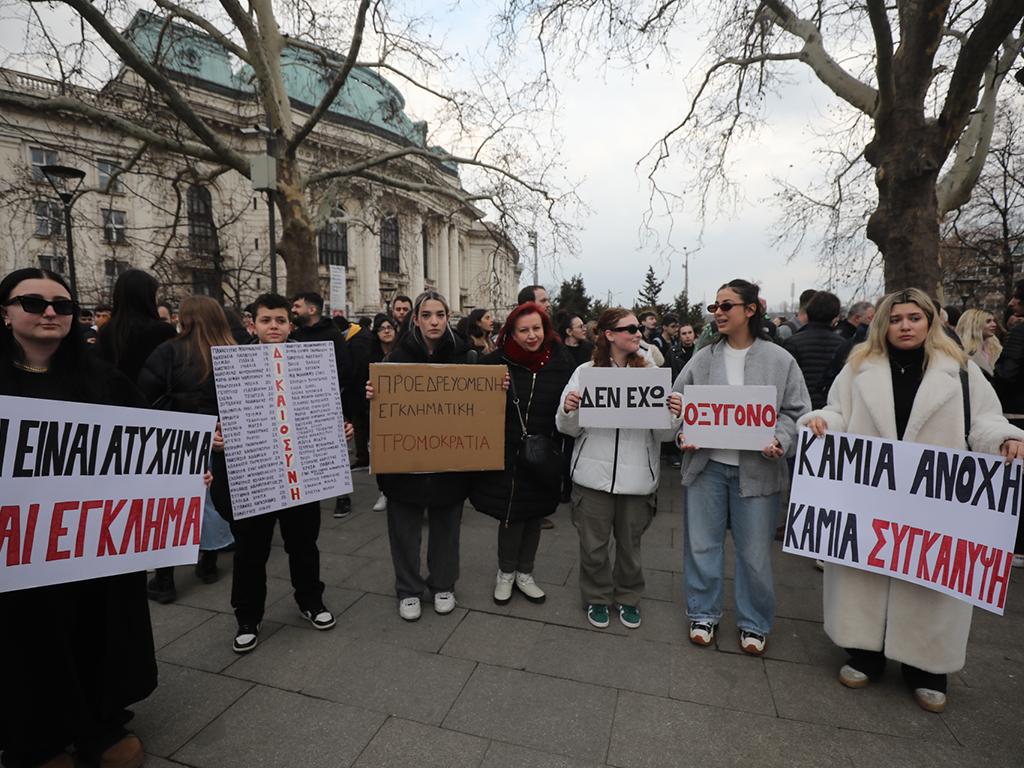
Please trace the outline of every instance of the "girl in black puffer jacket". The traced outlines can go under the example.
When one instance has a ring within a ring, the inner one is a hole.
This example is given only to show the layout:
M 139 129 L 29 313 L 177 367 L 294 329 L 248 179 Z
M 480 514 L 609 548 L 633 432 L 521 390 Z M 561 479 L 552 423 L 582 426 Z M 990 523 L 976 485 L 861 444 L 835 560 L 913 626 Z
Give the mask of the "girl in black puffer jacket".
M 505 467 L 504 471 L 479 473 L 473 476 L 469 499 L 477 510 L 498 519 L 498 570 L 494 592 L 495 603 L 504 604 L 510 601 L 513 585 L 530 601 L 540 603 L 546 596 L 533 579 L 534 558 L 539 544 L 542 518 L 553 513 L 560 500 L 560 488 L 549 484 L 536 473 L 518 461 L 525 434 L 549 436 L 556 445 L 562 442 L 553 422 L 561 394 L 576 366 L 569 353 L 560 341 L 547 314 L 534 302 L 526 302 L 512 311 L 498 337 L 498 349 L 483 359 L 484 364 L 508 364 L 512 384 L 507 394 L 505 437 Z

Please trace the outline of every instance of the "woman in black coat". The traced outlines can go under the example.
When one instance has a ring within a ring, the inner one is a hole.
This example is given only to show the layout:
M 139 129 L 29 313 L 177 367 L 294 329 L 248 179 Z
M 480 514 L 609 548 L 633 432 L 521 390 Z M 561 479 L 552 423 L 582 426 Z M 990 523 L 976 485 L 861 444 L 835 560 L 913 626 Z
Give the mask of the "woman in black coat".
M 83 764 L 139 765 L 144 758 L 141 741 L 123 728 L 132 716 L 126 707 L 149 696 L 158 682 L 144 571 L 0 593 L 0 658 L 5 660 L 0 710 L 0 760 L 7 767 L 46 765 L 71 767 L 74 761 L 65 750 L 72 743 Z M 86 349 L 73 295 L 62 277 L 49 271 L 31 268 L 14 271 L 0 282 L 0 310 L 5 324 L 0 330 L 0 394 L 71 402 L 144 407 L 143 397 L 126 377 Z
M 98 353 L 128 377 L 129 381 L 136 382 L 144 363 L 157 346 L 177 335 L 175 327 L 160 319 L 156 304 L 156 296 L 159 285 L 154 277 L 140 269 L 129 269 L 119 276 L 113 290 L 113 308 L 111 319 L 99 332 L 96 344 Z
M 178 336 L 159 345 L 147 359 L 138 376 L 138 385 L 148 402 L 164 410 L 218 416 L 218 409 L 212 362 L 212 347 L 235 345 L 234 336 L 224 310 L 214 299 L 204 296 L 188 296 L 181 304 L 179 315 L 181 331 Z M 204 583 L 212 583 L 218 579 L 217 550 L 231 543 L 231 539 L 218 515 L 205 515 L 196 574 Z M 177 596 L 172 567 L 158 568 L 147 586 L 150 599 L 160 603 L 173 602 Z M 227 494 L 227 473 L 222 452 L 215 452 L 212 457 L 217 493 Z
M 493 600 L 500 605 L 509 602 L 514 585 L 529 601 L 541 603 L 546 596 L 533 579 L 534 560 L 539 543 L 542 518 L 553 513 L 560 500 L 560 489 L 556 483 L 552 486 L 518 462 L 525 430 L 526 434 L 549 436 L 554 445 L 561 445 L 561 437 L 555 429 L 554 418 L 562 392 L 576 367 L 569 353 L 560 341 L 547 314 L 534 302 L 526 302 L 511 312 L 498 338 L 498 349 L 483 359 L 484 364 L 508 364 L 511 379 L 506 408 L 505 443 L 505 470 L 474 475 L 469 499 L 477 510 L 498 519 L 498 567 Z
M 468 491 L 468 478 L 465 472 L 440 473 L 399 473 L 378 475 L 381 488 L 387 500 L 388 530 L 401 618 L 413 622 L 421 616 L 420 600 L 425 590 L 433 594 L 434 610 L 440 614 L 449 614 L 455 607 L 454 587 L 458 577 L 460 530 L 462 510 Z M 447 301 L 440 293 L 428 290 L 419 295 L 413 305 L 409 329 L 388 356 L 387 363 L 416 363 L 463 364 L 469 361 L 470 348 L 467 342 L 453 333 L 448 324 L 450 312 Z M 428 548 L 428 577 L 425 581 L 420 574 L 420 551 L 424 510 L 427 514 L 429 531 Z M 373 387 L 368 383 L 366 389 L 367 399 L 374 399 Z

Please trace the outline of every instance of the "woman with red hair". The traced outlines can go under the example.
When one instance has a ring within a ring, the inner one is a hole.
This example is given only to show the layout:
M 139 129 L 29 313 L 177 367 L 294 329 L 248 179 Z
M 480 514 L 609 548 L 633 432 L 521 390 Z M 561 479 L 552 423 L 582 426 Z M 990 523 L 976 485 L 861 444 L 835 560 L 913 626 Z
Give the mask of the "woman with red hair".
M 493 600 L 498 604 L 508 604 L 514 588 L 531 602 L 542 603 L 546 595 L 533 579 L 534 560 L 539 543 L 542 518 L 553 513 L 560 500 L 561 458 L 556 456 L 553 467 L 539 468 L 526 462 L 523 455 L 527 434 L 534 441 L 548 439 L 553 447 L 562 444 L 554 421 L 562 390 L 572 375 L 575 364 L 558 337 L 546 312 L 535 302 L 525 302 L 510 313 L 497 339 L 497 349 L 480 361 L 485 364 L 506 364 L 510 372 L 511 384 L 507 392 L 504 470 L 480 473 L 475 476 L 470 490 L 470 501 L 477 510 L 498 519 L 498 567 Z

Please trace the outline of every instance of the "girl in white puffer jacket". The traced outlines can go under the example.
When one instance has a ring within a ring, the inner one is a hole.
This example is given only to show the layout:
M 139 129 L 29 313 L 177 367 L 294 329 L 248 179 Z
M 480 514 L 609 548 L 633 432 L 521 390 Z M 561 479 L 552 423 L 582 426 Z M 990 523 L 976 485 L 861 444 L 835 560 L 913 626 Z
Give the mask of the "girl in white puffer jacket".
M 598 320 L 596 345 L 593 360 L 577 368 L 562 394 L 561 405 L 556 412 L 556 425 L 560 432 L 576 438 L 571 467 L 573 485 L 572 500 L 572 518 L 580 538 L 580 589 L 590 623 L 598 627 L 608 627 L 610 605 L 617 604 L 621 622 L 628 628 L 640 626 L 639 602 L 645 583 L 641 560 L 641 537 L 653 518 L 660 470 L 660 444 L 673 438 L 679 427 L 682 399 L 674 392 L 667 403 L 672 415 L 672 425 L 665 430 L 637 429 L 583 428 L 579 425 L 579 371 L 586 367 L 652 367 L 653 363 L 639 353 L 641 328 L 634 314 L 622 308 L 613 308 L 604 312 Z M 613 531 L 616 543 L 615 565 L 610 562 L 609 545 Z

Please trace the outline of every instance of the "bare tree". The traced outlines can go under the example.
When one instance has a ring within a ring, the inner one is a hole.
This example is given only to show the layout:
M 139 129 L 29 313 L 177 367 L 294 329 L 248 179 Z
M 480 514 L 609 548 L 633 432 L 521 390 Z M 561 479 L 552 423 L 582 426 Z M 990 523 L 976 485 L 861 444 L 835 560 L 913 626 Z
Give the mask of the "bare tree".
M 653 54 L 690 42 L 679 32 L 685 22 L 696 17 L 706 31 L 704 52 L 692 98 L 677 124 L 666 130 L 645 159 L 654 194 L 669 200 L 679 192 L 659 182 L 673 153 L 682 153 L 696 173 L 690 189 L 703 216 L 713 193 L 730 188 L 729 155 L 737 139 L 754 134 L 765 116 L 766 97 L 789 88 L 793 67 L 805 67 L 840 100 L 846 111 L 836 117 L 856 136 L 836 152 L 826 196 L 792 197 L 800 210 L 788 223 L 789 235 L 805 236 L 816 215 L 831 219 L 832 235 L 839 238 L 850 230 L 837 211 L 849 203 L 845 184 L 869 168 L 875 185 L 873 208 L 861 226 L 881 253 L 887 289 L 914 284 L 934 292 L 940 281 L 938 250 L 940 220 L 968 201 L 986 158 L 1003 82 L 1024 46 L 1024 5 L 1018 0 L 871 0 L 855 3 L 844 0 L 732 0 L 711 4 L 684 0 L 507 0 L 502 19 L 508 48 L 525 32 L 536 38 L 546 62 L 556 48 L 562 56 L 603 46 L 605 52 L 638 65 Z
M 43 53 L 49 54 L 51 72 L 61 80 L 60 92 L 41 99 L 0 88 L 0 104 L 32 109 L 41 114 L 73 115 L 122 134 L 128 142 L 150 151 L 174 154 L 200 163 L 206 176 L 234 172 L 249 177 L 252 153 L 241 137 L 228 135 L 189 98 L 189 83 L 162 66 L 174 25 L 189 27 L 229 54 L 236 68 L 244 68 L 269 132 L 268 153 L 276 160 L 277 188 L 275 199 L 282 223 L 278 251 L 287 266 L 288 292 L 317 289 L 316 218 L 311 203 L 316 188 L 338 179 L 356 179 L 381 187 L 447 198 L 454 212 L 480 206 L 493 210 L 515 230 L 534 226 L 533 216 L 546 217 L 551 234 L 562 244 L 572 240 L 559 210 L 573 195 L 553 192 L 560 169 L 553 153 L 537 159 L 528 136 L 533 85 L 518 87 L 507 81 L 501 93 L 448 91 L 432 83 L 448 66 L 445 53 L 417 33 L 418 20 L 403 18 L 388 0 L 349 0 L 342 2 L 250 0 L 244 7 L 235 0 L 152 0 L 151 8 L 166 19 L 156 46 L 148 51 L 123 30 L 132 10 L 124 0 L 58 0 L 75 15 L 82 34 L 71 46 L 57 43 L 58 34 L 34 9 L 38 0 L 28 0 L 34 10 L 22 60 Z M 333 164 L 309 169 L 314 133 L 357 67 L 372 68 L 426 93 L 439 103 L 446 122 L 440 135 L 466 151 L 449 152 L 413 142 L 387 151 L 332 158 Z M 312 108 L 299 107 L 286 90 L 285 52 L 303 50 L 327 87 Z M 112 110 L 83 95 L 79 83 L 104 81 L 89 69 L 98 57 L 119 64 L 115 90 L 131 94 L 139 108 L 134 115 Z M 473 169 L 478 191 L 470 192 L 458 184 L 440 183 L 416 170 L 416 163 L 451 163 Z M 347 51 L 336 55 L 324 44 L 346 41 Z M 520 225 L 525 212 L 532 219 Z
M 985 295 L 985 303 L 994 309 L 1002 308 L 1012 295 L 1015 277 L 1019 275 L 1024 257 L 1024 115 L 1020 108 L 1006 111 L 999 117 L 989 155 L 989 160 L 978 180 L 971 200 L 957 212 L 944 229 L 943 247 L 945 281 L 952 289 L 958 277 L 979 280 L 975 293 Z

